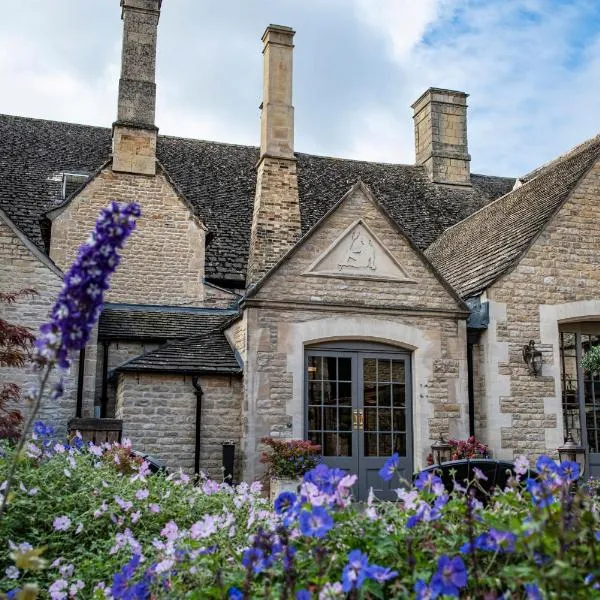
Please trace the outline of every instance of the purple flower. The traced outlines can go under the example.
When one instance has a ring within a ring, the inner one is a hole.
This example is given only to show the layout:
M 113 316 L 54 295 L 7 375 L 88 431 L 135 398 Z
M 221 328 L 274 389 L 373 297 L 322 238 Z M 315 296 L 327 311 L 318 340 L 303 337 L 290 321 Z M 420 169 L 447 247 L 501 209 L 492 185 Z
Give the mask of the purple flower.
M 500 531 L 492 528 L 488 533 L 482 534 L 475 539 L 473 545 L 472 549 L 470 541 L 462 546 L 460 551 L 464 553 L 468 553 L 476 549 L 493 552 L 506 553 L 514 552 L 515 547 L 516 537 L 512 532 Z
M 418 476 L 413 485 L 419 490 L 431 491 L 434 485 L 443 483 L 440 477 L 431 472 L 422 471 Z
M 312 593 L 305 589 L 302 589 L 296 592 L 296 600 L 311 600 L 312 598 Z
M 343 592 L 347 593 L 354 589 L 359 589 L 363 584 L 366 578 L 366 573 L 368 566 L 368 556 L 358 550 L 353 550 L 348 555 L 348 561 L 349 561 L 343 570 L 342 577 L 342 588 Z
M 65 531 L 69 529 L 71 525 L 71 521 L 69 517 L 65 516 L 55 518 L 53 522 L 53 527 L 55 531 Z
M 532 498 L 532 501 L 534 505 L 542 508 L 548 506 L 554 502 L 554 499 L 551 490 L 545 486 L 542 482 L 539 482 L 529 477 L 526 481 L 526 487 Z
M 514 464 L 514 470 L 517 475 L 522 475 L 526 474 L 529 470 L 529 461 L 526 456 L 520 455 L 515 459 Z
M 533 583 L 529 583 L 524 586 L 526 594 L 526 600 L 544 600 L 541 592 L 537 585 Z
M 474 466 L 473 471 L 475 478 L 479 480 L 486 481 L 488 480 L 488 478 L 479 468 L 475 467 Z
M 438 596 L 437 592 L 434 592 L 431 587 L 426 584 L 421 578 L 415 584 L 414 589 L 416 596 L 416 600 L 432 600 Z
M 301 511 L 299 518 L 299 526 L 303 535 L 311 537 L 321 538 L 325 536 L 328 531 L 332 529 L 334 523 L 332 518 L 329 514 L 326 509 L 321 506 L 317 506 L 312 509 L 312 511 Z
M 577 462 L 571 461 L 563 461 L 559 466 L 558 473 L 560 477 L 569 483 L 571 483 L 578 479 L 580 474 L 580 468 Z
M 536 467 L 539 473 L 549 480 L 553 480 L 558 474 L 558 470 L 559 468 L 555 461 L 545 455 L 541 455 L 538 459 L 536 463 Z
M 448 595 L 454 597 L 459 597 L 459 590 L 467 585 L 467 572 L 463 561 L 459 556 L 452 559 L 445 555 L 439 558 L 436 572 L 433 576 L 431 582 L 431 589 L 438 595 Z
M 371 565 L 367 567 L 366 575 L 368 578 L 378 582 L 379 583 L 383 583 L 394 578 L 399 574 L 395 571 L 390 570 L 392 569 L 376 565 Z
M 395 453 L 387 459 L 384 465 L 379 472 L 379 476 L 385 481 L 390 481 L 395 473 L 399 471 L 400 467 L 399 453 Z
M 262 549 L 253 547 L 252 547 L 245 550 L 242 557 L 242 565 L 247 569 L 251 569 L 255 574 L 259 574 L 263 570 L 265 566 L 265 555 Z
M 85 347 L 103 304 L 104 293 L 108 288 L 109 279 L 119 263 L 120 257 L 117 252 L 122 246 L 135 227 L 136 219 L 141 214 L 139 205 L 135 203 L 121 205 L 113 200 L 108 207 L 102 210 L 88 241 L 80 247 L 77 258 L 65 276 L 62 289 L 50 314 L 50 321 L 40 327 L 40 335 L 36 343 L 38 356 L 42 359 L 66 369 L 70 366 L 70 354 Z
M 284 491 L 279 494 L 274 503 L 274 509 L 277 514 L 281 514 L 288 511 L 296 503 L 297 497 L 295 493 L 288 491 Z
M 329 495 L 333 495 L 337 488 L 338 483 L 343 479 L 346 474 L 342 469 L 332 469 L 321 463 L 304 475 L 304 481 L 311 483 L 317 487 L 322 492 Z
M 228 590 L 228 600 L 243 600 L 244 596 L 244 595 L 240 589 L 233 587 Z

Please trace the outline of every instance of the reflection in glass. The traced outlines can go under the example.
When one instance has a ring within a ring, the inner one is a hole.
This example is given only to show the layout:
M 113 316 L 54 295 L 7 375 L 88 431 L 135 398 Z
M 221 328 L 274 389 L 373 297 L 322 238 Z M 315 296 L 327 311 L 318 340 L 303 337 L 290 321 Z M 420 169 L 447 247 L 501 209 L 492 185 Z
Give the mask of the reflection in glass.
M 341 381 L 352 381 L 351 368 L 352 362 L 351 358 L 345 357 L 339 357 L 338 360 L 338 379 Z
M 391 382 L 391 361 L 387 359 L 378 359 L 378 367 L 377 371 L 378 375 L 378 382 Z
M 405 374 L 404 361 L 392 360 L 392 381 L 396 383 L 405 383 Z
M 378 456 L 377 449 L 377 433 L 364 433 L 364 456 Z

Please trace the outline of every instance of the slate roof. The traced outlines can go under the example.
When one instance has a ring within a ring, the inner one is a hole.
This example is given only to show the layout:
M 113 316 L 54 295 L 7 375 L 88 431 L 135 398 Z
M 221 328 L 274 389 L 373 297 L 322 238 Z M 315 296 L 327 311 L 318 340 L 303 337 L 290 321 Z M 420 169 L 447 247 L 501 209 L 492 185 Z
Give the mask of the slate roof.
M 567 199 L 579 181 L 600 157 L 600 136 L 596 136 L 559 158 L 530 174 L 527 182 L 506 195 L 489 204 L 463 221 L 448 229 L 426 250 L 426 254 L 446 280 L 465 298 L 478 294 L 515 266 L 549 221 Z
M 221 330 L 219 328 L 200 335 L 194 336 L 184 340 L 177 340 L 133 359 L 117 367 L 116 371 L 125 372 L 163 372 L 187 374 L 198 373 L 227 374 L 236 375 L 242 373 L 242 369 L 236 358 L 235 353 L 229 344 Z
M 388 212 L 409 235 L 420 249 L 425 249 L 447 228 L 511 189 L 515 179 L 477 175 L 472 175 L 472 188 L 451 188 L 435 185 L 428 180 L 423 167 L 376 163 L 321 157 L 297 153 L 303 235 L 360 179 L 370 188 Z M 209 230 L 206 252 L 206 278 L 224 285 L 239 286 L 245 278 L 256 178 L 258 148 L 165 136 L 159 136 L 157 152 L 158 159 Z M 0 115 L 0 206 L 40 249 L 45 250 L 43 214 L 61 203 L 61 172 L 93 173 L 108 159 L 111 147 L 111 129 L 51 121 Z
M 132 305 L 107 304 L 100 316 L 99 323 L 98 337 L 102 339 L 141 340 L 172 340 L 183 339 L 197 335 L 202 335 L 210 331 L 217 330 L 234 315 L 236 311 L 217 309 L 179 309 L 172 307 L 164 307 Z

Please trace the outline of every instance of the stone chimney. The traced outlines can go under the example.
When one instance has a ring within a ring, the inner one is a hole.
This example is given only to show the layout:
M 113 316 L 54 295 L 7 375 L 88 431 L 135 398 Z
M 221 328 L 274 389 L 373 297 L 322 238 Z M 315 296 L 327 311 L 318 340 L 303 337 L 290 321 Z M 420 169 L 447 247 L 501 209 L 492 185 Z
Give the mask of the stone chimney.
M 146 175 L 154 175 L 156 167 L 156 144 L 158 128 L 154 125 L 156 93 L 155 75 L 157 30 L 162 0 L 121 0 L 123 27 L 123 37 L 121 67 L 121 74 L 119 82 L 117 121 L 113 125 L 113 170 L 123 172 Z
M 468 152 L 467 131 L 467 94 L 463 92 L 433 88 L 429 88 L 412 106 L 414 113 L 416 164 L 425 166 L 431 181 L 442 184 L 470 186 L 470 156 Z
M 294 154 L 294 109 L 292 105 L 292 61 L 294 32 L 291 28 L 277 25 L 269 25 L 262 38 L 264 63 L 263 101 L 261 105 L 261 132 L 260 155 L 257 167 L 257 179 L 247 276 L 247 284 L 255 283 L 294 245 L 301 235 L 301 229 L 296 160 Z

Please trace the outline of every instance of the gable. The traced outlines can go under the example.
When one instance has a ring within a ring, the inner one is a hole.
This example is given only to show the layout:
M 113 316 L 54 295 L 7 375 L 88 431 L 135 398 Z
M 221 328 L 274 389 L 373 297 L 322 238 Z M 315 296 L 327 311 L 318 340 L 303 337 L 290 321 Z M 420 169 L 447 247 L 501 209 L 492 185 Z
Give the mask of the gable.
M 600 159 L 597 159 L 590 170 L 582 177 L 569 195 L 551 217 L 511 270 L 506 273 L 491 286 L 488 292 L 491 299 L 507 302 L 520 302 L 533 304 L 536 314 L 540 304 L 556 304 L 597 299 L 600 293 Z
M 363 184 L 356 184 L 337 204 L 263 279 L 249 295 L 257 300 L 319 304 L 328 304 L 409 310 L 466 311 L 465 307 L 447 284 L 443 281 L 405 233 L 400 230 Z
M 80 245 L 86 240 L 100 212 L 112 199 L 121 202 L 139 202 L 142 210 L 136 229 L 122 251 L 122 262 L 112 278 L 107 300 L 111 302 L 142 304 L 201 306 L 204 300 L 204 262 L 205 228 L 182 198 L 164 171 L 158 167 L 156 176 L 142 176 L 116 172 L 108 165 L 101 170 L 71 200 L 50 213 L 53 217 L 50 256 L 63 270 L 72 262 Z

